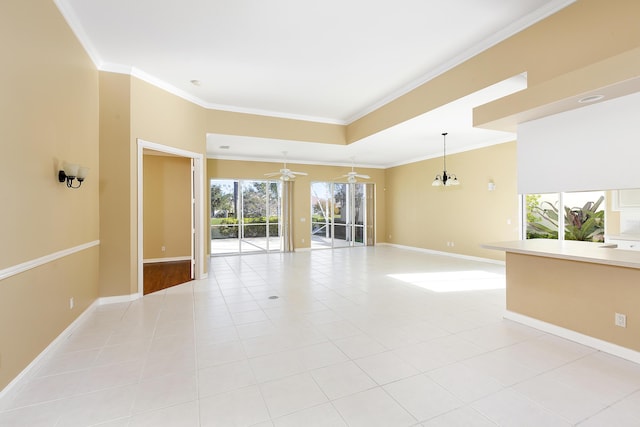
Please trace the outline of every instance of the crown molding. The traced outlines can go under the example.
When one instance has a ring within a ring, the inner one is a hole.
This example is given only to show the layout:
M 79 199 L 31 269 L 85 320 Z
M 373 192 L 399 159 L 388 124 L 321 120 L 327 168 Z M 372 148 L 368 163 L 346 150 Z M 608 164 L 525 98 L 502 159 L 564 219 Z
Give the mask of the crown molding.
M 378 101 L 367 108 L 352 116 L 347 119 L 345 123 L 350 124 L 358 120 L 389 103 L 412 91 L 431 80 L 448 71 L 477 55 L 538 22 L 548 17 L 571 4 L 577 0 L 555 0 L 540 8 L 539 8 L 520 19 L 507 26 L 500 31 L 485 39 L 468 49 L 420 77 Z
M 213 103 L 207 102 L 144 71 L 124 64 L 105 63 L 93 45 L 75 13 L 65 0 L 54 0 L 56 5 L 98 70 L 131 75 L 170 93 L 202 107 L 206 109 L 217 110 L 270 117 L 346 126 L 402 96 L 478 54 L 577 1 L 575 0 L 555 0 L 539 8 L 509 25 L 502 30 L 487 38 L 441 65 L 350 117 L 343 119 L 311 116 Z

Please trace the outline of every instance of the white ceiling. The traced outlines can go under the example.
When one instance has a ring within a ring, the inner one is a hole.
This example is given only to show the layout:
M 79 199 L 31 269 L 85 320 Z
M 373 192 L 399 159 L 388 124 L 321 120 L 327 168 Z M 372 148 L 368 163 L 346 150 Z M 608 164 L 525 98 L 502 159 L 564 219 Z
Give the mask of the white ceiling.
M 448 154 L 515 140 L 512 133 L 473 128 L 472 123 L 472 108 L 514 92 L 526 88 L 526 76 L 519 75 L 457 100 L 444 106 L 360 140 L 347 146 L 268 139 L 251 137 L 211 134 L 207 135 L 207 151 L 212 157 L 224 159 L 238 159 L 283 161 L 283 151 L 289 160 L 301 163 L 344 165 L 350 166 L 352 162 L 362 167 L 385 168 L 433 157 L 442 156 L 443 146 L 442 132 L 448 132 L 446 143 Z
M 564 7 L 575 0 L 385 0 L 327 0 L 320 2 L 286 0 L 54 0 L 100 70 L 131 74 L 205 107 L 225 110 L 340 124 L 348 124 L 500 41 Z M 208 136 L 208 155 L 218 157 L 267 157 L 277 159 L 287 150 L 291 160 L 348 164 L 355 155 L 357 164 L 384 167 L 434 155 L 442 143 L 441 132 L 449 131 L 447 145 L 454 149 L 497 143 L 512 139 L 514 135 L 471 129 L 469 108 L 500 96 L 506 90 L 502 86 L 498 93 L 484 93 L 462 105 L 450 105 L 430 117 L 421 117 L 348 146 L 265 140 L 217 135 Z M 220 150 L 219 145 L 230 145 L 229 150 Z M 509 90 L 519 90 L 512 84 Z

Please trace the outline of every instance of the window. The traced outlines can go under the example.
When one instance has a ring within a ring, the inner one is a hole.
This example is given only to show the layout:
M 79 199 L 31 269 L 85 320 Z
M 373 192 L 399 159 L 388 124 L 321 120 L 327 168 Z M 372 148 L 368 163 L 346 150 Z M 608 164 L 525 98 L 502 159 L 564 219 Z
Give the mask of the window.
M 558 218 L 559 194 L 555 193 L 550 194 L 528 194 L 524 196 L 526 212 L 525 223 L 525 233 L 526 239 L 533 239 L 537 238 L 550 239 L 558 239 Z
M 530 194 L 524 195 L 524 221 L 525 227 L 524 234 L 527 239 L 541 238 L 546 239 L 575 240 L 583 241 L 604 242 L 605 218 L 605 191 L 600 191 L 588 192 L 555 193 L 545 194 Z M 559 236 L 558 229 L 563 229 L 563 233 Z
M 281 221 L 281 183 L 277 181 L 231 180 L 211 180 L 211 254 L 224 254 L 242 252 L 279 251 L 281 247 L 280 235 Z

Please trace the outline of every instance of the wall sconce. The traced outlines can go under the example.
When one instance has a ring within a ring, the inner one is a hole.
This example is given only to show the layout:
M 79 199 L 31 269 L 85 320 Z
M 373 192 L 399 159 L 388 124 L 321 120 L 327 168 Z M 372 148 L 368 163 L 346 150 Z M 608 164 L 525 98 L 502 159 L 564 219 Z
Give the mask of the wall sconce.
M 63 170 L 59 170 L 58 177 L 59 182 L 66 182 L 66 186 L 69 188 L 79 188 L 82 184 L 86 177 L 88 173 L 89 169 L 85 167 L 75 164 L 64 162 L 63 165 Z M 74 180 L 78 180 L 78 184 L 74 186 Z

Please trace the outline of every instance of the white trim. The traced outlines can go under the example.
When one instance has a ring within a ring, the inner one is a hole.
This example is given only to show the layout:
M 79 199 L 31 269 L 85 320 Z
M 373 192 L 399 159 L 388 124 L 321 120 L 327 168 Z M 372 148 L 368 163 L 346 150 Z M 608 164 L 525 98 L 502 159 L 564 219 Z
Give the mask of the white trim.
M 294 248 L 294 252 L 309 252 L 313 249 L 309 247 L 305 247 L 307 248 Z
M 90 38 L 85 31 L 73 8 L 70 6 L 68 1 L 58 0 L 53 0 L 56 6 L 76 37 L 95 66 L 100 70 L 102 61 L 98 51 L 92 43 Z
M 204 226 L 205 221 L 204 212 L 204 206 L 208 206 L 210 202 L 206 200 L 209 183 L 205 184 L 205 179 L 204 172 L 206 159 L 204 154 L 198 154 L 198 156 L 193 158 L 192 165 L 194 169 L 194 175 L 195 179 L 193 191 L 193 195 L 195 199 L 194 210 L 195 208 L 195 242 L 196 252 L 194 255 L 197 271 L 194 272 L 194 280 L 198 280 L 202 279 L 205 271 L 205 259 L 208 259 L 205 253 L 205 243 L 204 232 L 208 233 L 206 239 L 210 239 L 210 233 L 209 228 Z
M 354 164 L 341 161 L 319 161 L 290 158 L 286 159 L 288 164 L 315 165 L 362 168 L 377 169 L 386 169 L 415 163 L 442 157 L 442 152 L 434 153 L 395 162 L 381 164 L 359 163 Z M 516 141 L 516 133 L 504 133 L 506 134 L 498 139 L 486 142 L 470 145 L 447 151 L 448 154 L 453 155 L 503 144 L 512 143 Z M 282 161 L 274 158 L 268 158 L 243 154 L 237 155 L 231 155 L 207 152 L 207 159 L 240 161 L 265 162 L 277 164 L 282 164 Z M 211 135 L 215 136 L 224 134 L 207 133 Z M 308 143 L 315 143 L 308 140 Z
M 504 266 L 506 265 L 505 261 L 497 260 L 486 258 L 471 256 L 460 254 L 448 252 L 439 251 L 428 249 L 416 247 L 400 245 L 391 243 L 386 243 L 377 243 L 376 245 L 386 246 L 390 246 L 398 248 L 403 249 L 421 252 L 429 254 L 436 255 L 447 256 L 466 260 L 473 261 L 481 262 L 499 265 Z
M 511 143 L 516 141 L 516 133 L 507 133 L 506 135 L 496 140 L 462 147 L 452 150 L 447 150 L 447 155 L 452 155 L 480 149 L 502 144 Z M 377 167 L 385 169 L 416 163 L 436 158 L 442 158 L 442 153 L 436 153 L 418 157 L 413 157 L 410 159 L 389 163 Z
M 34 368 L 39 362 L 45 358 L 47 354 L 63 341 L 68 338 L 75 327 L 87 317 L 90 312 L 97 306 L 96 301 L 95 301 L 82 313 L 64 330 L 41 352 L 8 384 L 0 392 L 0 401 L 24 378 L 29 374 L 30 370 Z
M 112 304 L 121 303 L 131 302 L 141 298 L 144 295 L 137 293 L 133 294 L 108 297 L 102 297 L 97 300 L 97 304 L 99 306 Z
M 347 121 L 331 118 L 305 115 L 267 110 L 235 106 L 226 104 L 220 104 L 208 102 L 191 94 L 144 71 L 138 68 L 122 64 L 101 62 L 97 63 L 93 60 L 99 70 L 109 72 L 127 75 L 137 78 L 156 87 L 185 100 L 206 109 L 240 113 L 270 117 L 274 117 L 287 119 L 339 125 L 348 125 Z
M 98 69 L 102 71 L 108 71 L 131 75 L 179 97 L 207 109 L 211 109 L 264 116 L 340 125 L 348 125 L 406 94 L 414 90 L 423 84 L 459 65 L 465 61 L 475 56 L 575 2 L 577 0 L 553 0 L 505 27 L 500 31 L 483 40 L 422 76 L 365 108 L 350 117 L 344 118 L 330 118 L 304 115 L 221 104 L 207 102 L 144 71 L 129 65 L 106 63 L 101 59 L 97 50 L 90 41 L 72 7 L 67 7 L 68 3 L 61 0 L 54 0 L 56 5 L 74 33 Z
M 519 213 L 518 218 L 518 228 L 519 240 L 526 240 L 526 226 L 527 222 L 526 213 L 526 203 L 525 201 L 526 195 L 522 194 L 518 194 L 518 211 Z M 605 220 L 605 228 L 607 222 Z
M 204 273 L 204 266 L 205 254 L 203 234 L 204 234 L 204 222 L 203 211 L 205 202 L 203 161 L 204 157 L 203 154 L 147 141 L 137 138 L 137 145 L 137 256 L 138 272 L 137 276 L 138 286 L 138 294 L 143 295 L 143 242 L 143 158 L 145 149 L 157 151 L 174 155 L 193 159 L 193 166 L 195 170 L 195 177 L 194 188 L 195 186 L 196 222 L 195 226 L 196 232 L 196 244 L 197 252 L 195 256 L 196 267 L 195 280 L 200 280 Z
M 350 168 L 353 166 L 355 168 L 381 169 L 386 169 L 388 166 L 363 163 L 349 163 L 341 161 L 326 161 L 300 160 L 287 158 L 287 164 L 313 165 L 345 167 Z M 282 165 L 282 160 L 278 161 L 277 159 L 266 159 L 265 157 L 241 155 L 224 155 L 207 153 L 207 159 L 240 161 L 246 161 L 266 163 L 272 163 L 276 165 Z M 442 157 L 442 154 L 438 154 L 428 158 Z M 512 136 L 511 141 L 516 140 Z M 217 179 L 224 179 L 222 178 L 214 178 Z
M 157 258 L 147 259 L 143 259 L 143 264 L 152 263 L 162 263 L 169 262 L 184 261 L 188 261 L 192 260 L 190 256 L 183 256 L 179 257 Z
M 565 213 L 565 214 L 561 214 L 557 215 L 557 228 L 558 232 L 557 241 L 561 242 L 565 241 L 565 235 L 564 231 L 566 230 L 565 223 L 565 216 L 566 212 L 565 208 L 564 197 L 564 192 L 558 192 L 558 212 L 561 213 Z M 605 205 L 605 211 L 606 209 L 606 203 Z
M 441 64 L 424 75 L 383 98 L 352 116 L 346 119 L 346 124 L 351 124 L 365 116 L 423 85 L 427 82 L 452 69 L 492 47 L 546 18 L 563 9 L 577 0 L 554 0 L 537 9 L 505 27 L 500 31 L 483 40 L 447 61 Z
M 76 253 L 101 244 L 99 240 L 94 241 L 63 250 L 32 260 L 16 265 L 0 270 L 0 281 L 10 277 L 38 267 Z
M 161 152 L 171 154 L 178 156 L 190 158 L 201 158 L 204 156 L 202 154 L 178 148 L 151 142 L 138 138 L 137 141 L 139 147 L 143 149 L 147 149 Z
M 189 264 L 190 279 L 194 280 L 196 275 L 195 270 L 195 254 L 196 250 L 195 245 L 196 240 L 195 236 L 196 232 L 195 225 L 195 200 L 196 196 L 195 189 L 195 170 L 194 159 L 190 159 L 190 229 L 190 260 L 189 258 L 190 266 Z
M 136 221 L 137 225 L 137 289 L 139 294 L 143 294 L 143 248 L 144 243 L 143 234 L 143 228 L 144 224 L 143 217 L 143 179 L 144 173 L 143 169 L 144 149 L 143 143 L 137 139 L 137 217 Z
M 503 314 L 505 319 L 511 320 L 540 330 L 593 348 L 636 363 L 640 363 L 640 352 L 624 347 L 596 338 L 586 335 L 555 325 L 514 312 L 508 310 Z

